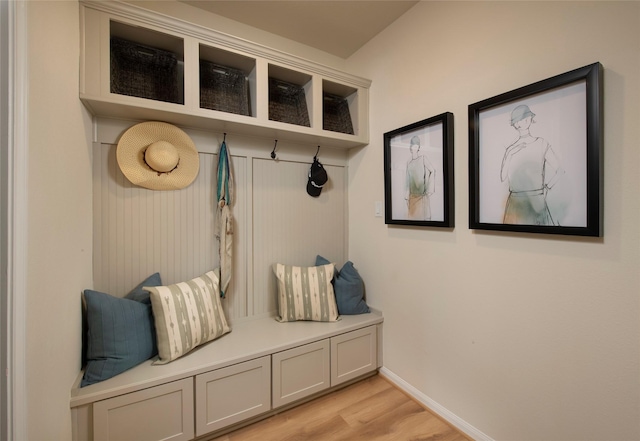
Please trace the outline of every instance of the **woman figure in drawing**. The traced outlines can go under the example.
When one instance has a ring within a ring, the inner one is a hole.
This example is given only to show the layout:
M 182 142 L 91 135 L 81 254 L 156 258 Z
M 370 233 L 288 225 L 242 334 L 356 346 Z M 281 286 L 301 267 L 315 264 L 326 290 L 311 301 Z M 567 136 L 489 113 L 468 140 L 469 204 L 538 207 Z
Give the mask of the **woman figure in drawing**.
M 420 140 L 418 136 L 413 136 L 410 141 L 410 148 L 411 158 L 407 164 L 406 175 L 406 198 L 408 209 L 408 216 L 410 220 L 431 220 L 431 214 L 429 196 L 435 192 L 435 169 L 424 155 L 419 155 L 420 149 Z
M 549 144 L 543 138 L 531 136 L 530 129 L 535 114 L 526 105 L 519 105 L 511 112 L 511 124 L 519 133 L 519 138 L 506 149 L 502 162 L 501 171 L 501 181 L 508 180 L 509 188 L 509 195 L 506 203 L 503 222 L 507 224 L 540 225 L 556 225 L 553 219 L 546 201 L 547 192 L 554 186 L 563 170 L 557 157 Z

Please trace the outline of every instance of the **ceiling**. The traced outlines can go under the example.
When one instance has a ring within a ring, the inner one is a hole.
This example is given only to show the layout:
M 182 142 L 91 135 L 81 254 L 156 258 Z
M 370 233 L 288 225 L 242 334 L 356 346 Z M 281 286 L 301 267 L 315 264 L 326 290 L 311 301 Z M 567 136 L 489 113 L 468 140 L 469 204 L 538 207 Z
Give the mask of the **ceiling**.
M 187 4 L 318 49 L 342 58 L 347 58 L 418 2 L 406 0 L 260 0 L 177 0 Z

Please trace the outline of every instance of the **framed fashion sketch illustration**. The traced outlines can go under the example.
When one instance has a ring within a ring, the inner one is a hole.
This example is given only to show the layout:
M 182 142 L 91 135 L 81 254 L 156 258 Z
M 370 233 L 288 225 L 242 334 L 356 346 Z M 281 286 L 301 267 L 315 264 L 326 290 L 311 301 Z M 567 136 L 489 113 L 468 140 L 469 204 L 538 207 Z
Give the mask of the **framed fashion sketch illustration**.
M 602 67 L 599 62 L 469 105 L 469 228 L 476 229 L 588 236 L 601 236 L 602 183 Z
M 453 113 L 447 112 L 409 125 L 384 133 L 385 224 L 445 227 L 454 227 Z

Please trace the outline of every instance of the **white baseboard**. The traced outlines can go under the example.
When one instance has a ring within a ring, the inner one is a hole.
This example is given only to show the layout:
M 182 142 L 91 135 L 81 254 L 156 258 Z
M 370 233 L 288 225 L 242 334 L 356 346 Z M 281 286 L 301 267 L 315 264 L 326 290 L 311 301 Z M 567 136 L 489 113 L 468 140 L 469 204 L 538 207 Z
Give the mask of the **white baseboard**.
M 476 441 L 494 441 L 494 440 L 462 419 L 427 396 L 385 367 L 382 367 L 378 372 L 384 377 L 413 398 L 453 426 Z

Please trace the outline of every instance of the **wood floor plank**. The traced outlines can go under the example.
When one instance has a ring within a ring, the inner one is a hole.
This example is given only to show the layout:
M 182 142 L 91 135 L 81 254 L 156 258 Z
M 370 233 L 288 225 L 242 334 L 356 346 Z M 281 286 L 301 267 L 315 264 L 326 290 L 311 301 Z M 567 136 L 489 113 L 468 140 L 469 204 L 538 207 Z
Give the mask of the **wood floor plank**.
M 217 438 L 212 441 L 387 441 L 471 441 L 467 437 L 412 399 L 392 384 L 380 376 L 376 375 L 337 391 Z
M 415 403 L 411 401 L 404 395 L 393 388 L 389 388 L 367 399 L 361 400 L 349 409 L 345 409 L 342 414 L 345 419 L 352 425 L 359 424 L 367 424 L 377 420 L 384 419 L 388 413 L 393 411 L 404 404 L 410 403 L 415 407 L 422 408 Z

